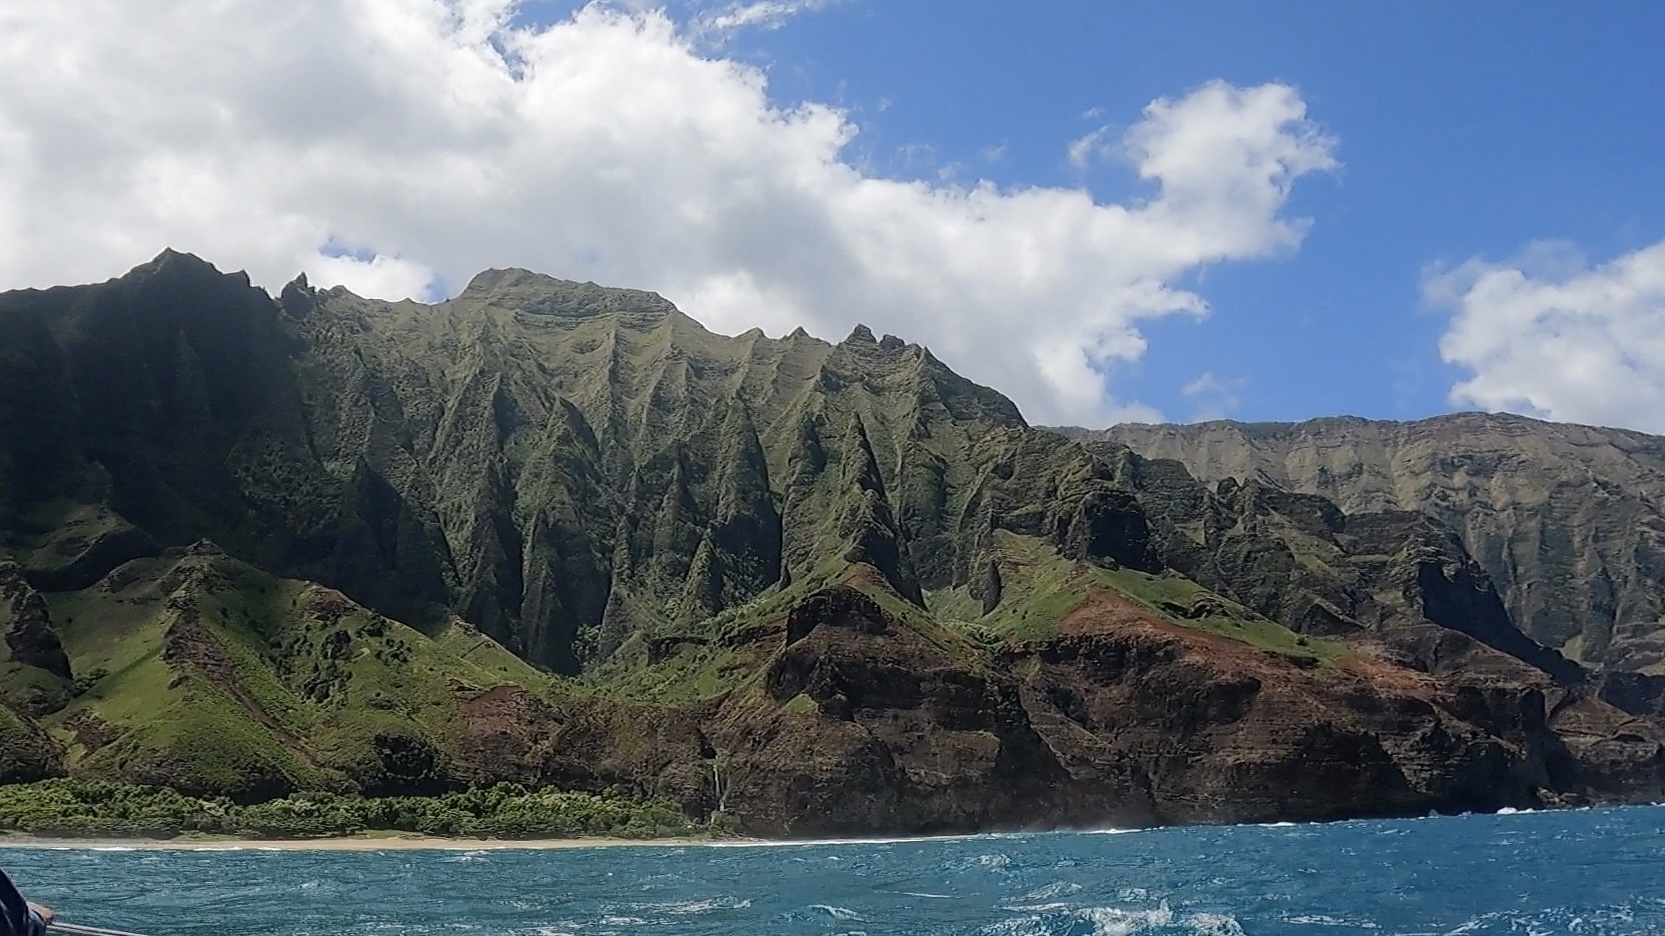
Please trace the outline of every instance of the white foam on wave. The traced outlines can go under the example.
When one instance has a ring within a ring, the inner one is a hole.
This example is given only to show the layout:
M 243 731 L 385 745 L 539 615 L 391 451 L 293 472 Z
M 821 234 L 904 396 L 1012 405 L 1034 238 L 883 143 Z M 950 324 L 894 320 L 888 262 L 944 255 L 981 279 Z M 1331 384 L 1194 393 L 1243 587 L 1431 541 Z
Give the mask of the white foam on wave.
M 1377 930 L 1381 926 L 1373 921 L 1365 920 L 1356 920 L 1322 914 L 1303 914 L 1292 916 L 1284 916 L 1283 922 L 1294 925 L 1317 925 L 1329 927 L 1344 927 L 1355 930 Z
M 1112 907 L 1088 908 L 1077 913 L 1079 917 L 1093 924 L 1095 936 L 1127 936 L 1150 928 L 1169 927 L 1174 923 L 1174 914 L 1165 900 L 1156 908 L 1141 910 L 1129 910 Z
M 835 919 L 843 921 L 858 921 L 865 922 L 864 918 L 856 911 L 846 908 L 830 905 L 816 904 L 811 905 L 810 909 L 819 911 Z
M 893 845 L 948 842 L 1000 838 L 1013 836 L 983 833 L 930 836 L 902 837 L 839 838 L 792 840 L 722 840 L 705 843 L 696 843 L 691 847 L 703 847 L 727 849 L 746 848 L 793 848 L 871 845 Z
M 99 852 L 130 852 L 137 851 L 137 848 L 129 846 L 115 846 L 93 846 L 88 850 Z
M 1074 909 L 1074 905 L 1067 902 L 1048 902 L 1036 904 L 1020 904 L 1002 905 L 1001 909 L 1015 913 L 1052 914 L 1065 913 Z
M 1191 914 L 1182 922 L 1199 936 L 1246 936 L 1241 924 L 1233 917 L 1228 914 L 1204 913 Z
M 1228 914 L 1204 912 L 1176 914 L 1164 900 L 1155 908 L 1133 909 L 1117 907 L 1096 907 L 1065 909 L 1067 905 L 1058 904 L 1026 909 L 1027 916 L 1004 921 L 982 929 L 987 936 L 1042 936 L 1054 932 L 1061 916 L 1076 922 L 1091 925 L 1093 936 L 1134 936 L 1138 934 L 1177 931 L 1193 936 L 1246 936 L 1239 922 Z
M 1010 867 L 1011 859 L 1006 853 L 992 852 L 965 856 L 946 862 L 943 866 L 946 871 L 953 872 L 978 871 L 985 870 L 1001 872 Z
M 752 904 L 749 899 L 729 897 L 719 897 L 698 900 L 649 905 L 642 907 L 673 915 L 694 915 L 707 913 L 718 910 L 736 910 L 749 908 Z
M 1017 898 L 1024 901 L 1050 900 L 1080 892 L 1083 888 L 1080 884 L 1063 881 L 1056 881 L 1031 890 Z

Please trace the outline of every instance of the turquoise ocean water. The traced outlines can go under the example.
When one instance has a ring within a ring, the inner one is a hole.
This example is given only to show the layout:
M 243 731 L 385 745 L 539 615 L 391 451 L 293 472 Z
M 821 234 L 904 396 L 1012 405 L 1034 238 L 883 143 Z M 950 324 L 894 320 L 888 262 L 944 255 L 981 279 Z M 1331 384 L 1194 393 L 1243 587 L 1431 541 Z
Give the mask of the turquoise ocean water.
M 1665 807 L 1289 826 L 1186 828 L 1117 833 L 1057 833 L 891 842 L 548 850 L 329 852 L 3 849 L 0 859 L 29 897 L 58 906 L 68 921 L 170 936 L 513 934 L 520 936 L 631 934 L 986 934 L 990 936 L 1118 936 L 1168 934 L 1331 936 L 1346 933 L 1459 936 L 1491 934 L 1665 935 Z

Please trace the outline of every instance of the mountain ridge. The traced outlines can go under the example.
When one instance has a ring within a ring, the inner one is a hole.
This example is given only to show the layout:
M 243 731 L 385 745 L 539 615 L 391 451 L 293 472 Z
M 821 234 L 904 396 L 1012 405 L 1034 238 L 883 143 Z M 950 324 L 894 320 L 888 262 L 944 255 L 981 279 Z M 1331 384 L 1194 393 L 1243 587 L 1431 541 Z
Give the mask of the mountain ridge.
M 1 295 L 0 386 L 0 560 L 10 561 L 0 695 L 18 720 L 20 749 L 45 752 L 16 770 L 116 779 L 185 778 L 194 793 L 268 797 L 303 788 L 422 793 L 502 780 L 668 798 L 696 818 L 722 812 L 752 832 L 789 835 L 1396 814 L 1645 798 L 1665 792 L 1665 724 L 1632 696 L 1606 703 L 1581 666 L 1519 632 L 1488 575 L 1449 526 L 1417 510 L 1353 510 L 1265 483 L 1210 485 L 1119 444 L 1030 428 L 1009 398 L 957 375 L 924 347 L 859 326 L 837 345 L 806 334 L 717 336 L 658 296 L 510 270 L 485 271 L 446 303 L 380 302 L 294 280 L 274 297 L 194 257 L 168 252 L 122 278 L 91 286 Z M 40 653 L 58 637 L 68 670 Z
M 1427 513 L 1452 526 L 1503 591 L 1512 616 L 1527 633 L 1601 670 L 1650 672 L 1665 660 L 1660 609 L 1665 605 L 1665 513 L 1665 438 L 1629 430 L 1553 423 L 1507 414 L 1452 414 L 1402 423 L 1339 418 L 1285 424 L 1207 423 L 1190 427 L 1118 426 L 1090 436 L 1125 443 L 1151 456 L 1176 458 L 1193 474 L 1210 481 L 1254 475 L 1280 487 L 1331 498 L 1346 510 L 1393 508 Z

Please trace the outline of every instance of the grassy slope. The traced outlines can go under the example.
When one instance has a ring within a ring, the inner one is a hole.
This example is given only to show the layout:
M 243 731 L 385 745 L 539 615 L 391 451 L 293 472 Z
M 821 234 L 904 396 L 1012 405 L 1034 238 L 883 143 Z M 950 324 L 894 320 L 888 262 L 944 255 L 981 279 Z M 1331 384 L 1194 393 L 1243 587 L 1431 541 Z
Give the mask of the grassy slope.
M 318 789 L 348 789 L 347 777 L 372 775 L 375 735 L 422 737 L 443 753 L 458 739 L 458 698 L 506 682 L 544 690 L 550 679 L 470 629 L 451 624 L 430 637 L 349 603 L 328 589 L 273 577 L 221 557 L 188 557 L 180 562 L 150 561 L 131 585 L 111 592 L 99 588 L 51 596 L 53 616 L 75 671 L 89 676 L 90 689 L 46 724 L 67 747 L 71 767 L 96 776 L 185 768 L 187 787 L 252 793 L 272 785 Z M 169 630 L 195 623 L 185 651 L 209 661 L 185 667 L 164 660 Z M 90 714 L 107 727 L 86 732 Z M 104 744 L 87 743 L 99 734 L 116 739 Z
M 854 574 L 849 581 L 880 603 L 897 621 L 952 655 L 975 663 L 979 650 L 1006 641 L 1041 639 L 1054 635 L 1063 619 L 1087 600 L 1091 588 L 1113 589 L 1149 610 L 1154 616 L 1276 653 L 1331 662 L 1351 652 L 1345 644 L 1331 639 L 1305 637 L 1185 578 L 1123 569 L 1105 569 L 1069 560 L 1038 538 L 1001 532 L 996 535 L 998 560 L 1003 576 L 1002 601 L 986 616 L 979 601 L 962 588 L 938 589 L 927 594 L 927 611 L 908 603 L 870 575 Z M 726 646 L 723 637 L 783 620 L 795 602 L 833 578 L 829 575 L 816 577 L 689 627 L 662 627 L 658 638 L 684 637 L 667 652 L 650 662 L 646 647 L 649 638 L 641 638 L 587 678 L 587 684 L 597 692 L 637 701 L 675 703 L 713 697 L 745 685 L 765 658 L 762 648 Z M 1195 607 L 1205 612 L 1192 617 L 1176 611 Z
M 981 642 L 1045 638 L 1055 633 L 1063 618 L 1087 600 L 1091 588 L 1107 588 L 1127 596 L 1161 618 L 1278 653 L 1334 661 L 1349 652 L 1344 643 L 1320 638 L 1306 638 L 1185 578 L 1126 569 L 1105 569 L 1068 560 L 1039 539 L 1001 532 L 996 537 L 1003 589 L 1001 602 L 987 615 L 982 614 L 981 603 L 962 588 L 937 590 L 928 596 L 929 607 L 949 626 Z M 1205 612 L 1192 618 L 1175 611 L 1196 606 Z

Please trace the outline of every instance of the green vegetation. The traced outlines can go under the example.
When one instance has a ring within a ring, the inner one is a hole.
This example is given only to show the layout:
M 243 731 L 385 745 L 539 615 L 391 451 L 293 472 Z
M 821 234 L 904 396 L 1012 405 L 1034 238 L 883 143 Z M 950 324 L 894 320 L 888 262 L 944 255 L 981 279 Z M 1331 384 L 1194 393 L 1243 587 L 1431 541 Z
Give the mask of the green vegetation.
M 1061 621 L 1087 599 L 1093 571 L 1059 554 L 1055 548 L 1039 539 L 1000 531 L 995 537 L 1002 578 L 1001 600 L 989 614 L 982 615 L 981 602 L 962 588 L 933 592 L 927 599 L 932 610 L 972 637 L 987 641 L 991 639 L 1028 640 L 1048 637 L 1055 634 Z
M 511 783 L 430 797 L 360 797 L 318 792 L 300 794 L 250 805 L 238 805 L 227 799 L 190 797 L 168 788 L 61 779 L 0 787 L 0 831 L 44 836 L 170 838 L 190 834 L 275 838 L 302 838 L 397 832 L 427 835 L 515 839 L 590 836 L 643 838 L 722 834 L 722 827 L 688 821 L 674 803 L 655 799 L 636 799 L 619 794 L 527 789 Z
M 740 686 L 755 670 L 760 656 L 755 649 L 745 651 L 710 645 L 701 639 L 675 644 L 667 656 L 655 659 L 650 656 L 643 638 L 635 636 L 618 650 L 608 661 L 587 676 L 582 685 L 602 695 L 623 700 L 667 704 L 691 702 L 714 697 Z
M 714 335 L 655 295 L 491 270 L 443 306 L 380 302 L 296 284 L 278 299 L 171 251 L 114 284 L 1 297 L 0 382 L 0 556 L 9 558 L 0 612 L 0 729 L 27 755 L 0 762 L 0 782 L 62 776 L 165 786 L 174 792 L 49 785 L 19 801 L 17 827 L 306 835 L 381 828 L 462 834 L 559 834 L 673 822 L 652 808 L 614 797 L 514 791 L 402 799 L 507 779 L 566 777 L 665 791 L 703 811 L 726 796 L 733 763 L 749 796 L 819 756 L 830 720 L 863 715 L 862 697 L 902 666 L 937 670 L 928 689 L 1007 681 L 991 668 L 1032 653 L 1076 614 L 1184 627 L 1319 665 L 1347 654 L 1345 644 L 1292 632 L 1351 633 L 1388 643 L 1435 608 L 1519 636 L 1443 520 L 1380 512 L 1378 483 L 1358 511 L 1260 482 L 1203 485 L 1180 467 L 1103 441 L 1081 444 L 1027 425 L 1013 403 L 952 373 L 923 348 L 858 328 L 844 341 Z M 804 599 L 838 584 L 861 590 L 907 638 L 876 645 L 879 667 L 860 660 L 872 627 L 780 656 L 782 627 Z M 912 735 L 925 750 L 967 710 L 995 697 L 970 695 Z M 1599 658 L 1611 648 L 1566 632 L 1555 642 Z M 798 663 L 813 667 L 814 696 L 785 683 Z M 1560 564 L 1576 540 L 1556 534 L 1539 544 Z M 1473 465 L 1441 470 L 1467 499 Z M 1652 632 L 1611 636 L 1645 649 L 1665 639 Z M 104 335 L 123 335 L 120 367 L 107 356 Z M 1652 648 L 1634 662 L 1665 669 Z
M 1288 656 L 1312 658 L 1322 663 L 1332 663 L 1352 652 L 1345 643 L 1334 639 L 1297 634 L 1286 627 L 1203 588 L 1190 580 L 1167 574 L 1156 575 L 1132 570 L 1093 570 L 1098 578 L 1157 614 L 1183 625 L 1237 640 L 1259 648 Z
M 299 790 L 422 792 L 439 784 L 459 737 L 462 703 L 504 683 L 542 693 L 556 682 L 468 626 L 452 622 L 425 634 L 363 608 L 330 589 L 270 576 L 218 553 L 136 562 L 119 586 L 49 595 L 58 634 L 78 673 L 76 698 L 43 722 L 65 747 L 68 767 L 78 774 L 169 784 L 190 792 L 228 795 L 247 801 Z M 402 763 L 387 763 L 383 751 L 402 752 Z
M 1003 585 L 1001 601 L 988 615 L 981 615 L 981 604 L 962 587 L 931 592 L 927 604 L 950 627 L 974 641 L 985 645 L 1002 639 L 1018 641 L 1051 637 L 1065 618 L 1088 600 L 1092 588 L 1107 588 L 1124 595 L 1155 616 L 1177 624 L 1231 638 L 1276 653 L 1329 663 L 1350 653 L 1346 645 L 1333 639 L 1305 637 L 1183 577 L 1125 569 L 1107 569 L 1070 560 L 1041 539 L 1002 532 L 996 536 Z
M 799 693 L 782 705 L 781 709 L 783 713 L 791 715 L 811 716 L 820 714 L 819 705 L 807 695 Z

